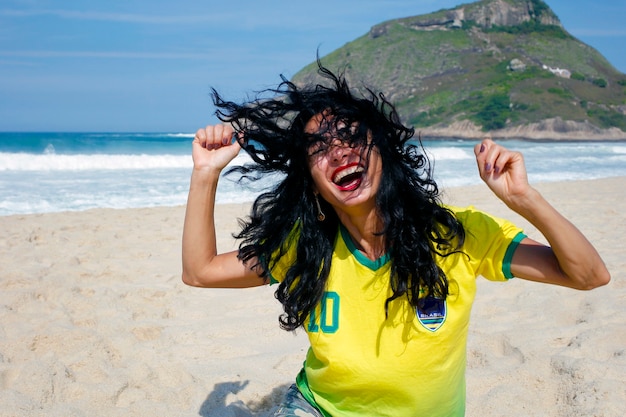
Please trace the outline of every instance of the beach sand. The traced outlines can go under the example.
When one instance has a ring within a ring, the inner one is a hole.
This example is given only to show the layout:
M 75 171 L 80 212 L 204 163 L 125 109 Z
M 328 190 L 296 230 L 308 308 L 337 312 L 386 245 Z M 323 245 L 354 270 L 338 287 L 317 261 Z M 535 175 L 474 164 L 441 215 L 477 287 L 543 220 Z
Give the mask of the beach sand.
M 184 207 L 117 210 L 102 209 L 80 212 L 0 217 L 0 416 L 268 416 L 300 369 L 308 347 L 304 332 L 288 333 L 279 329 L 277 318 L 281 310 L 270 287 L 241 290 L 212 290 L 187 287 L 181 281 L 181 236 Z M 537 188 L 597 246 L 613 276 L 611 284 L 587 293 L 517 280 L 506 283 L 492 283 L 480 278 L 468 343 L 467 416 L 600 416 L 623 417 L 626 413 L 626 250 L 621 240 L 626 234 L 626 177 L 586 181 L 538 184 Z M 538 239 L 535 230 L 496 200 L 484 185 L 445 190 L 445 201 L 457 205 L 472 205 L 499 216 L 509 218 L 526 228 L 529 235 Z M 220 205 L 217 209 L 219 247 L 223 252 L 237 247 L 230 233 L 237 229 L 237 217 L 246 216 L 248 205 Z

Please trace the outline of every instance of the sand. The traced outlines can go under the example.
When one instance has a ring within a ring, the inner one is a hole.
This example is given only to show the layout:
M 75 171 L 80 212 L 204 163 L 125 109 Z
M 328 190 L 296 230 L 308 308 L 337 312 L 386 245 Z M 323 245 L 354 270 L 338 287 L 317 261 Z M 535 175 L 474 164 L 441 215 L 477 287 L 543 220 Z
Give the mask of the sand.
M 301 367 L 307 347 L 304 332 L 288 333 L 278 329 L 277 318 L 280 308 L 270 287 L 241 290 L 212 290 L 187 287 L 180 281 L 180 244 L 184 207 L 120 210 L 99 209 L 82 212 L 0 217 L 0 416 L 268 416 Z M 537 184 L 537 188 L 585 233 L 599 250 L 612 274 L 611 284 L 587 293 L 517 280 L 507 283 L 491 283 L 481 278 L 469 336 L 467 380 L 468 416 L 600 416 L 623 417 L 626 413 L 626 253 L 622 240 L 626 233 L 626 177 L 587 181 Z M 473 205 L 526 227 L 530 236 L 538 238 L 535 231 L 491 196 L 485 185 L 446 190 L 446 201 L 458 205 Z M 237 228 L 236 218 L 246 215 L 247 205 L 221 205 L 217 209 L 219 246 L 224 251 L 237 247 L 230 233 Z

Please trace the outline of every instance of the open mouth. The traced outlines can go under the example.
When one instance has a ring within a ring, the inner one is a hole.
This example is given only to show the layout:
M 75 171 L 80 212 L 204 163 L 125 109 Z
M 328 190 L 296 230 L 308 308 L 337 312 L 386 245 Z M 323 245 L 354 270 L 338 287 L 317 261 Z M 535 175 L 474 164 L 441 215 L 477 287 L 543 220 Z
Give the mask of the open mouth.
M 361 184 L 365 170 L 363 166 L 359 164 L 351 164 L 344 167 L 337 169 L 334 173 L 332 179 L 333 183 L 342 191 L 351 191 L 357 189 Z

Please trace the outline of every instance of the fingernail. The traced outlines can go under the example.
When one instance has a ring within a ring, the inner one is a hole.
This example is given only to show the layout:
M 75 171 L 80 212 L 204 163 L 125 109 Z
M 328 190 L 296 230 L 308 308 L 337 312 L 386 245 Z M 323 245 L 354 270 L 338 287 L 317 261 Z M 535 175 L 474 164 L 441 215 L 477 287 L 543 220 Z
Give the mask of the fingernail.
M 491 169 L 491 164 L 489 163 L 487 163 L 485 167 L 486 171 L 490 171 Z
M 480 151 L 478 152 L 482 153 L 485 149 L 485 148 L 484 144 L 481 144 Z
M 499 169 L 498 166 L 495 166 L 494 169 L 494 171 L 496 174 L 499 173 Z

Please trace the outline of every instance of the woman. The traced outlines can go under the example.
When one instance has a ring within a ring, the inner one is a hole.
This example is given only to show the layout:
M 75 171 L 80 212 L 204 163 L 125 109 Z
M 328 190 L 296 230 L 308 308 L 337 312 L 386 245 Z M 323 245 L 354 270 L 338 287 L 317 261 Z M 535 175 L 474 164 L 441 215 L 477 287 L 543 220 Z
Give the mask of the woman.
M 530 239 L 511 223 L 471 209 L 443 206 L 428 163 L 419 146 L 408 144 L 414 132 L 400 123 L 393 106 L 381 95 L 353 96 L 345 80 L 319 65 L 320 73 L 330 84 L 299 88 L 286 80 L 272 92 L 275 96 L 244 105 L 224 101 L 215 91 L 213 96 L 222 124 L 199 129 L 193 141 L 193 167 L 183 235 L 183 282 L 198 287 L 248 287 L 277 283 L 276 296 L 285 309 L 279 324 L 289 331 L 303 326 L 311 343 L 304 366 L 276 416 L 463 416 L 465 407 L 465 350 L 470 311 L 475 292 L 475 279 L 479 274 L 491 280 L 519 278 L 587 290 L 608 283 L 610 276 L 597 252 L 577 228 L 565 219 L 528 183 L 522 156 L 486 139 L 474 147 L 481 178 L 508 207 L 530 221 L 547 239 L 549 247 Z M 238 251 L 217 254 L 214 219 L 215 194 L 220 173 L 242 148 L 252 157 L 254 164 L 233 169 L 250 181 L 267 172 L 280 172 L 285 176 L 273 189 L 258 197 L 237 238 L 243 240 Z

